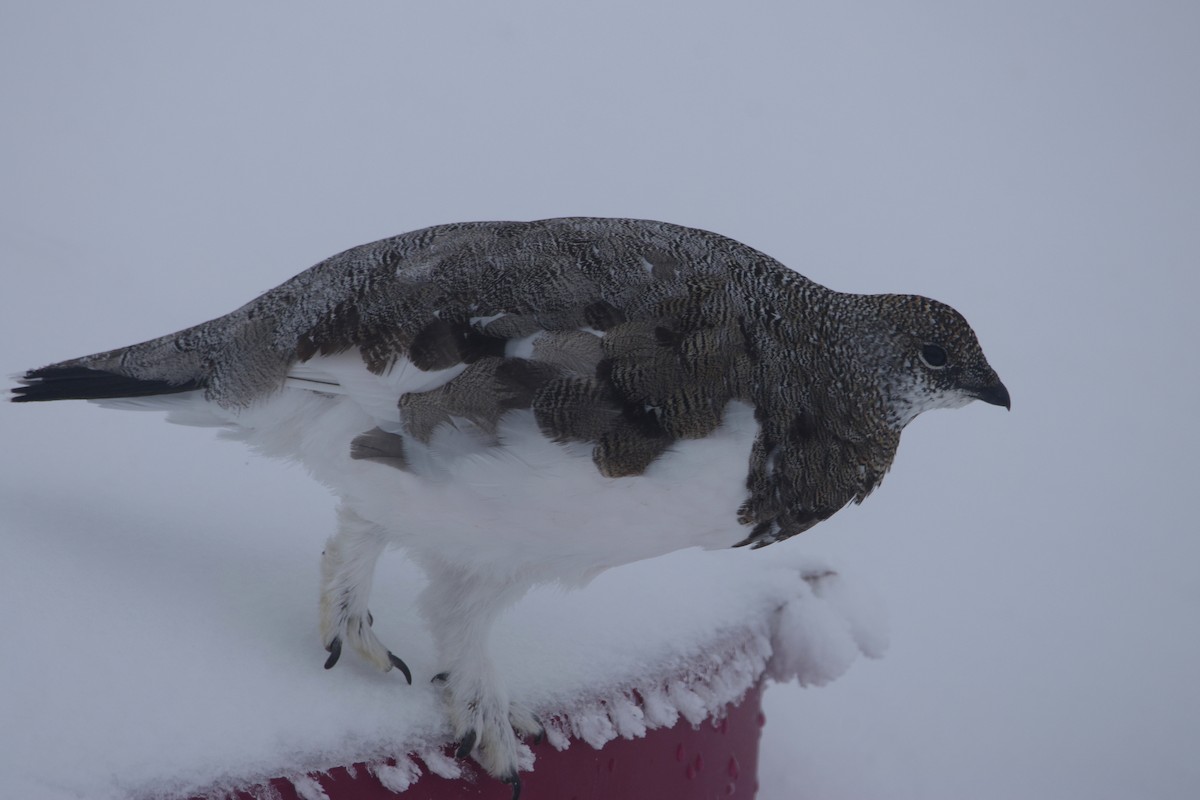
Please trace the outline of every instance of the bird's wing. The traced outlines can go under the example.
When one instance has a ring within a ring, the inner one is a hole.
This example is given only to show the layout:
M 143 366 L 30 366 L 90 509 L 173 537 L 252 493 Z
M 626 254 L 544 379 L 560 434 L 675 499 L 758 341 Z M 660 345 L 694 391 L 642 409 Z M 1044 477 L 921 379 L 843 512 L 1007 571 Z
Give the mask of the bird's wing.
M 672 254 L 669 248 L 680 230 L 602 220 L 558 221 L 525 224 L 519 237 L 504 223 L 447 230 L 417 249 L 409 239 L 389 240 L 335 257 L 260 299 L 255 316 L 273 315 L 295 351 L 285 376 L 288 384 L 361 397 L 382 391 L 381 402 L 399 406 L 405 431 L 425 441 L 450 417 L 466 419 L 489 431 L 507 410 L 531 407 L 544 434 L 559 440 L 590 442 L 600 471 L 611 476 L 639 474 L 676 439 L 702 437 L 717 427 L 728 400 L 744 396 L 752 363 L 744 335 L 745 321 L 735 308 L 728 265 L 703 248 Z M 367 383 L 344 366 L 348 357 L 381 379 Z M 331 301 L 327 288 L 339 286 Z

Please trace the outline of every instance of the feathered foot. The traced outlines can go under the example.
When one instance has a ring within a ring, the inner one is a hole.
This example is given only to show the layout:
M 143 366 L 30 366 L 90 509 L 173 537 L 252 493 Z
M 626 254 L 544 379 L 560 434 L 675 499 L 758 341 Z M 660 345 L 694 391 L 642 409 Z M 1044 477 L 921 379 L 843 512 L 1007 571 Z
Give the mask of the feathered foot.
M 445 679 L 446 703 L 457 743 L 456 757 L 461 759 L 471 756 L 490 774 L 513 787 L 513 800 L 517 800 L 521 792 L 520 767 L 528 758 L 519 738 L 528 738 L 536 745 L 545 739 L 545 729 L 534 713 L 521 704 L 508 702 L 501 692 L 477 685 L 474 690 L 456 687 L 452 676 Z
M 368 618 L 368 628 L 363 630 L 361 617 L 349 616 L 335 628 L 332 622 L 327 628 L 323 614 L 322 627 L 322 636 L 328 656 L 324 665 L 324 669 L 331 669 L 340 659 L 343 641 L 349 641 L 352 647 L 367 660 L 385 671 L 395 668 L 400 670 L 409 685 L 413 682 L 411 672 L 405 662 L 385 647 L 369 628 L 371 620 Z M 386 655 L 387 665 L 383 666 L 383 661 L 380 657 L 381 652 Z
M 339 511 L 339 531 L 328 543 L 322 557 L 321 572 L 320 631 L 323 645 L 329 654 L 324 667 L 329 670 L 338 662 L 344 645 L 348 644 L 366 660 L 385 672 L 397 667 L 409 683 L 413 683 L 411 672 L 405 663 L 380 642 L 372 630 L 373 619 L 366 605 L 371 587 L 375 566 L 386 544 L 386 538 L 381 529 L 365 521 L 343 506 Z
M 532 756 L 518 737 L 528 737 L 536 743 L 544 738 L 546 732 L 534 713 L 522 704 L 511 702 L 505 685 L 495 672 L 488 650 L 490 629 L 497 614 L 522 594 L 524 587 L 490 583 L 479 577 L 449 569 L 430 574 L 430 584 L 421 597 L 422 607 L 437 641 L 440 656 L 452 669 L 434 677 L 434 682 L 443 687 L 452 734 L 458 743 L 456 754 L 460 758 L 470 756 L 491 775 L 513 786 L 514 798 L 519 797 L 521 786 L 519 770 L 531 766 Z

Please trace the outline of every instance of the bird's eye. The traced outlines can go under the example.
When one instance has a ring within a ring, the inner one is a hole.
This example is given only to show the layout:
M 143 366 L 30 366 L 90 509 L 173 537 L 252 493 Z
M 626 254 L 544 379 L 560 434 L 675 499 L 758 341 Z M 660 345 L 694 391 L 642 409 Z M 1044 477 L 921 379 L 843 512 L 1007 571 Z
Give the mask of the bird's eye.
M 944 348 L 936 344 L 931 343 L 923 346 L 920 356 L 923 362 L 930 368 L 939 369 L 947 365 L 948 357 Z

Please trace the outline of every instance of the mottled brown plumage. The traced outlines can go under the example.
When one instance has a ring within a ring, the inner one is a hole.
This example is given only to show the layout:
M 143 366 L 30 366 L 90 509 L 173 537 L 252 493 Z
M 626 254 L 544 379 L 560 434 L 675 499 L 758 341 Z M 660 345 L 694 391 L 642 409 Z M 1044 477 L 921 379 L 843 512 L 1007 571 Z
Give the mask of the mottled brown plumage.
M 529 730 L 531 717 L 508 708 L 487 664 L 486 627 L 492 616 L 531 582 L 583 579 L 603 568 L 689 546 L 763 545 L 798 534 L 871 493 L 891 466 L 903 427 L 921 411 L 979 400 L 1008 406 L 1008 396 L 963 317 L 944 304 L 918 296 L 843 294 L 814 283 L 747 245 L 704 231 L 642 220 L 572 218 L 527 222 L 486 222 L 437 226 L 364 245 L 329 258 L 223 318 L 141 344 L 29 371 L 14 400 L 164 396 L 205 407 L 266 453 L 299 459 L 344 497 L 343 521 L 324 558 L 322 632 L 333 665 L 344 640 L 384 670 L 400 663 L 363 624 L 370 576 L 385 541 L 396 540 L 417 556 L 432 578 L 425 610 L 450 671 L 451 719 L 491 773 L 516 780 L 515 739 L 503 719 Z M 566 474 L 567 495 L 538 492 Z M 593 506 L 575 509 L 570 492 L 577 491 Z M 715 452 L 725 463 L 703 463 Z

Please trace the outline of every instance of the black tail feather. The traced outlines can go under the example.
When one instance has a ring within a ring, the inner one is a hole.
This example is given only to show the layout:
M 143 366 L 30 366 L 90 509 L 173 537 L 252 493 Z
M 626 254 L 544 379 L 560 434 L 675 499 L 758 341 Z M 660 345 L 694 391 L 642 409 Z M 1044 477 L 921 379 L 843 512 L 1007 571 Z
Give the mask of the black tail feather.
M 22 379 L 23 385 L 13 389 L 12 402 L 48 401 L 72 399 L 99 399 L 149 396 L 184 392 L 203 388 L 198 379 L 178 384 L 160 380 L 135 378 L 111 372 L 83 367 L 68 367 L 50 366 L 26 372 Z

